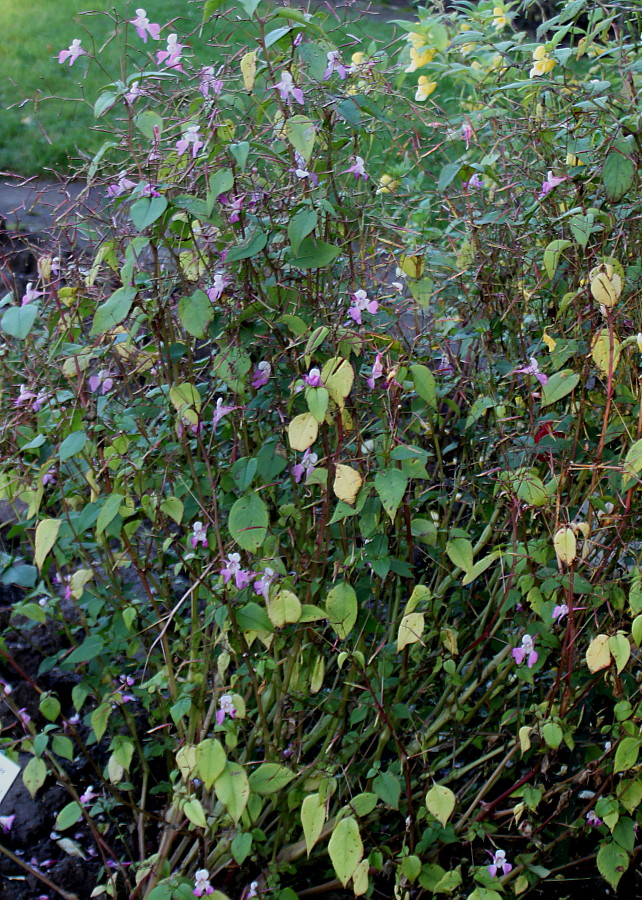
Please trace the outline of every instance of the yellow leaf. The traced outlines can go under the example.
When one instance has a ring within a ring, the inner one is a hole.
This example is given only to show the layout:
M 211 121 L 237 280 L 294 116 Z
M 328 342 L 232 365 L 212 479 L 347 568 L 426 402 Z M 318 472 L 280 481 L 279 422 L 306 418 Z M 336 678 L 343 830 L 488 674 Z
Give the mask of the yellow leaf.
M 610 274 L 606 272 L 601 272 L 591 279 L 591 292 L 596 301 L 608 308 L 613 307 L 621 295 L 623 285 L 622 280 L 618 273 L 611 271 Z M 609 270 L 613 267 L 605 267 Z
M 360 896 L 366 893 L 369 885 L 368 878 L 370 863 L 368 859 L 363 859 L 357 866 L 352 876 L 353 888 L 355 896 Z
M 288 436 L 290 445 L 293 450 L 304 451 L 308 449 L 317 439 L 319 426 L 314 416 L 310 412 L 297 415 L 290 423 L 288 427 Z
M 610 639 L 608 635 L 599 634 L 592 640 L 586 653 L 586 661 L 591 674 L 606 668 L 610 665 L 611 655 L 609 644 Z
M 56 541 L 61 524 L 61 520 L 57 519 L 47 519 L 40 521 L 36 529 L 35 540 L 35 552 L 34 561 L 36 566 L 41 569 L 44 561 Z
M 616 370 L 620 358 L 621 346 L 620 342 L 615 335 L 611 336 L 608 329 L 602 329 L 599 333 L 594 336 L 591 343 L 591 356 L 596 365 L 605 375 Z
M 532 729 L 528 726 L 522 726 L 519 730 L 519 738 L 521 751 L 522 755 L 529 750 L 531 746 L 530 735 Z
M 556 345 L 556 341 L 549 335 L 545 331 L 542 337 L 544 343 L 548 349 L 551 354 L 555 349 Z
M 404 273 L 409 277 L 416 280 L 420 279 L 423 272 L 424 260 L 422 256 L 416 255 L 401 255 L 399 262 L 399 266 Z
M 245 54 L 242 58 L 240 64 L 245 89 L 249 92 L 252 90 L 255 80 L 257 65 L 257 51 L 255 50 Z
M 336 466 L 333 488 L 334 492 L 338 499 L 348 504 L 353 505 L 362 482 L 362 477 L 356 470 L 346 465 L 340 464 Z
M 284 626 L 285 624 L 298 622 L 301 616 L 301 604 L 297 597 L 293 592 L 286 590 L 280 590 L 270 602 L 267 608 L 268 615 L 273 625 L 278 628 Z
M 354 381 L 354 371 L 350 363 L 346 360 L 340 357 L 337 357 L 329 359 L 323 368 L 321 376 L 324 385 L 332 398 L 339 406 L 343 406 L 343 402 L 350 392 Z
M 403 617 L 399 626 L 397 641 L 397 652 L 401 651 L 408 645 L 420 641 L 423 633 L 424 625 L 424 613 L 410 613 Z
M 428 792 L 425 800 L 427 809 L 440 823 L 444 828 L 447 823 L 455 807 L 456 800 L 455 795 L 450 789 L 444 786 L 434 785 Z
M 558 559 L 562 564 L 571 565 L 575 559 L 577 554 L 577 544 L 574 532 L 571 527 L 566 526 L 559 529 L 554 537 L 554 548 Z

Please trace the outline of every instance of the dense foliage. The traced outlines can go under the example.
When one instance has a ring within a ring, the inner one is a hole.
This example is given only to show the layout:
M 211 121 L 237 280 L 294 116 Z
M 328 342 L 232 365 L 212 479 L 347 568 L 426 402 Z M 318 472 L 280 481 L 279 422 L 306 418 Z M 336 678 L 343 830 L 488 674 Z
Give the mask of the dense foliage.
M 642 790 L 637 665 L 642 633 L 642 576 L 636 496 L 642 464 L 639 157 L 642 56 L 634 12 L 576 0 L 532 35 L 515 31 L 509 7 L 461 3 L 445 14 L 400 24 L 405 36 L 395 47 L 336 47 L 328 15 L 242 2 L 255 43 L 219 68 L 192 69 L 187 39 L 141 16 L 116 28 L 124 49 L 134 43 L 137 54 L 95 102 L 114 130 L 87 172 L 107 193 L 104 222 L 87 223 L 92 235 L 109 233 L 85 265 L 42 255 L 39 282 L 18 298 L 6 297 L 3 317 L 1 489 L 18 514 L 3 561 L 3 582 L 26 589 L 14 612 L 35 630 L 56 627 L 65 639 L 40 667 L 75 676 L 69 699 L 44 691 L 30 723 L 7 695 L 17 726 L 2 737 L 5 754 L 30 753 L 23 779 L 34 794 L 53 776 L 69 790 L 55 827 L 62 834 L 84 819 L 105 865 L 96 893 L 164 900 L 203 895 L 288 898 L 335 878 L 359 896 L 378 888 L 398 898 L 441 895 L 485 900 L 553 887 L 567 873 L 600 873 L 614 888 L 633 863 Z M 93 786 L 76 783 L 66 771 L 80 755 L 94 760 Z M 214 36 L 226 8 L 204 2 L 203 37 Z M 67 65 L 85 52 L 74 44 L 60 55 Z M 5 652 L 7 681 L 17 677 Z

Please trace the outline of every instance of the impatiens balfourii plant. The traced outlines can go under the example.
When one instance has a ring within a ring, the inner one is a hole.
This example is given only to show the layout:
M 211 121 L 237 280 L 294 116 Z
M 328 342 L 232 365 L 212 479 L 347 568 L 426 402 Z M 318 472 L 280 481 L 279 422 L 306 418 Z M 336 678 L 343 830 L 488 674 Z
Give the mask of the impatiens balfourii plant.
M 70 794 L 54 825 L 76 851 L 99 856 L 97 892 L 158 900 L 196 896 L 294 897 L 334 879 L 355 893 L 495 898 L 507 887 L 519 896 L 557 870 L 599 871 L 615 887 L 632 860 L 642 784 L 637 773 L 640 710 L 634 665 L 642 635 L 642 600 L 636 495 L 642 463 L 638 370 L 640 351 L 637 115 L 619 107 L 639 86 L 637 37 L 587 4 L 542 25 L 536 41 L 513 29 L 513 10 L 489 3 L 406 24 L 401 49 L 337 46 L 322 14 L 244 3 L 252 44 L 219 66 L 193 66 L 189 35 L 136 9 L 117 25 L 136 44 L 120 75 L 96 100 L 95 113 L 113 132 L 87 174 L 105 193 L 104 211 L 87 229 L 104 236 L 94 255 L 77 265 L 42 254 L 39 283 L 5 302 L 1 366 L 3 423 L 0 488 L 17 513 L 1 577 L 24 592 L 14 611 L 34 638 L 58 630 L 58 644 L 42 660 L 31 709 L 16 704 L 9 689 L 22 670 L 9 650 L 3 657 L 4 700 L 15 722 L 3 735 L 3 752 L 30 756 L 22 777 L 34 796 L 55 778 Z M 226 13 L 205 2 L 203 32 L 220 42 Z M 40 683 L 54 670 L 74 684 L 67 698 Z M 91 761 L 82 784 L 71 775 L 79 758 Z M 83 51 L 75 41 L 59 62 L 73 62 Z

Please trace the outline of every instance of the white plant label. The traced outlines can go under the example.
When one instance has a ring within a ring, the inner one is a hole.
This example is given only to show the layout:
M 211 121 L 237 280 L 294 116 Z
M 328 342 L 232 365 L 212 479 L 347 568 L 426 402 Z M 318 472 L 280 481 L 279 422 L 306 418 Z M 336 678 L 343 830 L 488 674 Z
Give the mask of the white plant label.
M 4 754 L 0 753 L 0 804 L 3 800 L 20 771 L 20 766 L 9 759 Z

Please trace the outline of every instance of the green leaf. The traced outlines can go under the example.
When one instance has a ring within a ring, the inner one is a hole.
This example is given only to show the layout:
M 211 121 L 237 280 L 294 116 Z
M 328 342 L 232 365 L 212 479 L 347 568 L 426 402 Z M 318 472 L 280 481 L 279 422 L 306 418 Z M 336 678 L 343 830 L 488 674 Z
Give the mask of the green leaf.
M 75 431 L 70 434 L 61 444 L 59 448 L 59 456 L 60 462 L 64 462 L 69 459 L 79 454 L 84 448 L 87 441 L 87 437 L 84 431 Z
M 347 582 L 342 582 L 331 589 L 326 599 L 326 612 L 328 620 L 340 639 L 345 639 L 356 622 L 358 607 L 356 594 L 353 588 Z
M 39 789 L 44 783 L 47 775 L 47 771 L 45 763 L 41 758 L 33 757 L 27 764 L 23 772 L 22 778 L 25 786 L 33 798 Z
M 287 119 L 284 128 L 287 139 L 297 152 L 302 156 L 306 163 L 310 161 L 316 137 L 316 128 L 314 122 L 307 116 L 298 114 Z
M 204 810 L 200 802 L 197 798 L 193 797 L 185 801 L 182 808 L 185 815 L 189 821 L 197 827 L 205 829 L 207 826 L 207 822 Z
M 448 541 L 446 545 L 446 553 L 453 564 L 467 573 L 473 568 L 473 550 L 471 542 L 464 538 L 456 538 L 451 541 Z
M 263 763 L 250 775 L 249 780 L 250 789 L 255 793 L 265 796 L 282 791 L 296 775 L 286 767 L 277 763 Z
M 61 520 L 57 519 L 46 519 L 40 521 L 36 529 L 35 538 L 35 546 L 34 563 L 40 570 L 45 559 L 55 543 L 58 535 L 61 524 Z
M 305 396 L 310 412 L 314 417 L 316 421 L 320 424 L 324 421 L 328 408 L 329 402 L 329 393 L 327 389 L 323 387 L 316 388 L 308 387 L 305 392 Z
M 39 712 L 50 722 L 55 722 L 60 714 L 61 708 L 60 702 L 57 697 L 47 693 L 41 695 L 39 702 Z
M 456 162 L 454 163 L 450 163 L 444 166 L 441 170 L 437 186 L 438 192 L 443 193 L 446 189 L 454 180 L 458 175 L 461 169 L 461 162 Z
M 597 864 L 599 872 L 615 890 L 622 876 L 629 866 L 629 857 L 626 851 L 615 842 L 608 842 L 601 845 L 597 858 Z
M 0 326 L 5 333 L 19 340 L 24 340 L 30 332 L 35 322 L 38 312 L 38 307 L 34 303 L 23 306 L 10 308 L 5 312 L 0 321 Z
M 542 407 L 550 405 L 558 401 L 573 391 L 580 380 L 580 375 L 569 369 L 565 369 L 551 376 L 543 387 L 541 405 Z
M 207 333 L 207 329 L 214 316 L 214 308 L 206 294 L 201 290 L 197 290 L 189 297 L 184 297 L 179 301 L 178 310 L 181 323 L 188 333 L 198 338 L 204 338 Z
M 68 736 L 58 734 L 53 736 L 52 746 L 53 752 L 57 755 L 69 761 L 73 761 L 74 757 L 74 744 Z
M 209 738 L 202 741 L 197 745 L 195 755 L 197 771 L 205 786 L 206 790 L 210 790 L 216 780 L 224 770 L 227 761 L 225 751 L 220 742 L 216 739 Z
M 125 496 L 118 494 L 111 494 L 100 508 L 96 525 L 96 536 L 98 537 L 102 534 L 117 515 Z
M 65 663 L 69 665 L 75 665 L 90 661 L 97 658 L 102 652 L 104 648 L 104 644 L 103 640 L 99 635 L 94 633 L 87 636 L 84 641 L 65 658 Z
M 609 639 L 609 649 L 615 663 L 617 673 L 620 674 L 626 666 L 630 657 L 631 650 L 629 642 L 623 632 L 617 632 L 615 635 L 611 635 Z
M 403 499 L 408 483 L 408 478 L 401 470 L 394 468 L 388 468 L 377 473 L 374 480 L 375 489 L 381 500 L 383 506 L 390 519 L 394 521 L 396 513 Z
M 323 241 L 318 241 L 311 237 L 306 237 L 300 244 L 296 257 L 291 260 L 291 264 L 296 267 L 302 269 L 311 269 L 322 268 L 330 264 L 336 259 L 340 252 L 340 248 L 329 244 Z
M 246 141 L 234 143 L 229 145 L 229 150 L 236 162 L 238 167 L 241 171 L 245 170 L 246 165 L 249 154 L 250 144 Z
M 416 364 L 409 367 L 413 380 L 415 392 L 432 408 L 436 408 L 436 383 L 433 373 L 424 365 Z
M 234 184 L 234 176 L 232 170 L 228 168 L 224 168 L 218 170 L 211 175 L 209 182 L 209 190 L 207 196 L 207 205 L 208 215 L 210 215 L 214 207 L 215 202 L 221 194 L 225 193 L 231 190 Z
M 128 286 L 117 289 L 109 299 L 97 307 L 92 324 L 91 335 L 99 335 L 111 330 L 121 323 L 129 314 L 137 292 L 136 287 Z
M 165 499 L 160 506 L 160 510 L 172 519 L 178 524 L 181 524 L 184 513 L 184 505 L 181 500 L 176 497 L 172 496 Z
M 248 552 L 256 552 L 262 545 L 266 538 L 269 521 L 268 510 L 262 498 L 256 493 L 250 493 L 238 499 L 233 505 L 230 511 L 228 525 L 232 537 L 240 547 Z
M 494 561 L 502 555 L 502 550 L 496 549 L 485 557 L 477 561 L 466 573 L 462 581 L 462 586 L 465 586 L 471 583 L 491 566 Z
M 92 728 L 95 734 L 97 741 L 100 741 L 106 730 L 107 725 L 112 709 L 112 704 L 108 702 L 104 702 L 97 707 L 92 713 L 90 719 Z
M 251 834 L 238 832 L 234 837 L 231 844 L 231 849 L 232 855 L 237 864 L 241 866 L 245 860 L 249 855 L 251 851 L 253 839 Z
M 637 764 L 640 748 L 642 742 L 639 738 L 629 737 L 625 737 L 618 745 L 616 750 L 614 762 L 614 774 L 630 770 Z
M 572 241 L 564 239 L 559 239 L 549 243 L 544 252 L 544 264 L 549 278 L 553 278 L 558 266 L 561 255 L 564 250 L 572 246 Z
M 64 806 L 59 812 L 56 818 L 54 827 L 56 831 L 63 831 L 75 825 L 82 817 L 82 808 L 78 802 L 72 801 Z
M 275 596 L 271 599 L 267 610 L 269 618 L 275 628 L 280 628 L 287 624 L 292 624 L 299 621 L 301 614 L 301 603 L 295 594 L 291 591 L 282 589 L 277 592 Z
M 393 809 L 398 809 L 401 790 L 401 786 L 398 778 L 391 772 L 380 772 L 374 779 L 372 783 L 373 790 L 380 799 L 388 806 Z
M 266 611 L 256 603 L 250 602 L 236 611 L 236 620 L 239 628 L 245 632 L 261 632 L 274 633 L 274 627 L 268 616 Z
M 563 733 L 559 724 L 552 722 L 547 722 L 542 729 L 542 734 L 547 746 L 553 749 L 558 749 L 563 739 Z
M 424 613 L 413 612 L 406 615 L 404 615 L 399 626 L 397 640 L 397 652 L 402 651 L 406 646 L 420 641 L 422 637 L 424 628 Z
M 638 440 L 631 446 L 626 455 L 623 466 L 622 482 L 622 486 L 625 487 L 631 479 L 636 477 L 642 468 L 642 440 Z
M 158 135 L 162 134 L 163 130 L 163 120 L 159 114 L 151 110 L 145 110 L 135 117 L 135 121 L 136 127 L 140 130 L 143 135 L 151 141 L 154 141 L 156 136 L 155 129 L 158 129 Z
M 307 853 L 308 857 L 317 842 L 321 834 L 326 816 L 326 806 L 317 792 L 306 797 L 303 801 L 301 807 L 301 818 L 306 846 Z
M 101 117 L 114 106 L 117 100 L 117 94 L 113 92 L 107 91 L 99 95 L 94 105 L 94 117 L 97 119 Z
M 456 800 L 454 792 L 447 787 L 440 785 L 434 785 L 427 793 L 425 801 L 427 809 L 440 823 L 444 827 L 445 827 L 455 807 Z
M 294 255 L 298 253 L 301 242 L 305 238 L 315 229 L 318 221 L 318 216 L 315 210 L 308 208 L 303 208 L 296 212 L 288 224 L 288 235 Z
M 226 262 L 233 262 L 251 258 L 255 256 L 263 250 L 267 244 L 268 238 L 267 234 L 260 229 L 256 229 L 246 238 L 240 242 L 227 253 Z
M 613 150 L 607 154 L 604 164 L 602 176 L 606 197 L 611 203 L 617 203 L 627 194 L 635 181 L 636 167 L 632 159 L 618 150 Z
M 141 232 L 158 220 L 165 212 L 168 206 L 167 199 L 163 196 L 157 197 L 143 197 L 135 201 L 130 208 L 130 216 L 134 225 L 139 232 Z
M 359 831 L 358 823 L 355 818 L 350 816 L 342 819 L 336 824 L 329 842 L 328 851 L 337 877 L 345 887 L 363 857 L 363 846 Z
M 223 772 L 215 781 L 214 788 L 217 797 L 225 806 L 229 814 L 235 822 L 239 820 L 248 802 L 250 791 L 247 775 L 241 765 L 233 762 L 228 762 Z

